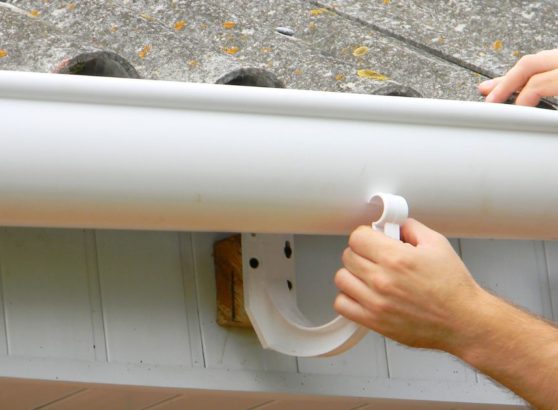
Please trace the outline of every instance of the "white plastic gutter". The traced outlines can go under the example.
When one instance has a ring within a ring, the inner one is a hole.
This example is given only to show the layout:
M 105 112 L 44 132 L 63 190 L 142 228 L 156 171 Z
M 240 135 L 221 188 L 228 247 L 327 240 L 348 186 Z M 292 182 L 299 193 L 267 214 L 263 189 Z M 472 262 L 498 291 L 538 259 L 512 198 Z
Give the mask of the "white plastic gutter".
M 358 225 L 374 221 L 368 201 L 374 192 L 389 192 L 406 197 L 412 215 L 448 235 L 472 237 L 558 238 L 558 113 L 540 109 L 480 103 L 260 88 L 0 71 L 0 226 L 74 227 L 321 234 L 346 234 Z

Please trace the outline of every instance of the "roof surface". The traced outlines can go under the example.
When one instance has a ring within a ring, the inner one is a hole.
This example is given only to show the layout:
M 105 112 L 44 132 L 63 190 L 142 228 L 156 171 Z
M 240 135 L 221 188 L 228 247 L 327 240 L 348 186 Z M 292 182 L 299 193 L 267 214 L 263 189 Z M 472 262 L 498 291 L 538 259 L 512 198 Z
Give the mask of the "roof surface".
M 469 100 L 480 100 L 476 86 L 483 79 L 503 74 L 523 55 L 558 45 L 558 8 L 554 0 L 501 0 L 490 2 L 479 0 L 348 0 L 344 1 L 264 0 L 168 0 L 160 3 L 144 0 L 85 1 L 37 0 L 10 0 L 0 6 L 0 69 L 47 72 L 59 70 L 65 60 L 93 51 L 111 51 L 130 63 L 142 78 L 199 82 L 215 82 L 238 69 L 249 68 L 263 69 L 274 75 L 288 88 L 366 93 L 373 93 L 380 89 L 389 94 L 412 94 L 413 89 L 424 97 Z

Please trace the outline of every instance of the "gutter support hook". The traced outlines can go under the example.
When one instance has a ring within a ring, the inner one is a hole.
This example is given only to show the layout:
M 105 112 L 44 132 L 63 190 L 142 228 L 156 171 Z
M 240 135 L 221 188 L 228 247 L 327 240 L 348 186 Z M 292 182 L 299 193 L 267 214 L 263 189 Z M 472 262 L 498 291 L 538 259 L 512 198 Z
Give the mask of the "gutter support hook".
M 294 236 L 273 234 L 242 234 L 242 243 L 244 290 L 244 299 L 246 311 L 263 347 L 275 350 L 284 354 L 301 357 L 332 356 L 342 353 L 354 346 L 367 335 L 368 330 L 340 316 L 323 325 L 315 326 L 308 320 L 298 308 L 296 294 L 296 278 L 294 256 Z M 389 194 L 380 193 L 374 195 L 370 201 L 380 218 L 372 224 L 373 229 L 380 231 L 395 239 L 400 240 L 400 226 L 408 216 L 408 206 L 404 198 Z

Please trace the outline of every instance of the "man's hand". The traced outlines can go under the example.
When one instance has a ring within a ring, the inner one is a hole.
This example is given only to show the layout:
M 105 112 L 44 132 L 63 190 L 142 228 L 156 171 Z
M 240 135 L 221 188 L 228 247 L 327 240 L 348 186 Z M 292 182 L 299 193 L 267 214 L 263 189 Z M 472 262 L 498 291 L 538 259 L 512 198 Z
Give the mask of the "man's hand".
M 558 328 L 511 305 L 482 289 L 474 280 L 447 240 L 441 235 L 410 218 L 401 229 L 403 242 L 392 239 L 367 227 L 361 227 L 353 232 L 343 256 L 344 267 L 335 275 L 335 282 L 340 291 L 333 307 L 342 315 L 399 342 L 415 347 L 440 349 L 454 354 L 523 397 L 540 410 L 558 410 Z
M 456 334 L 463 325 L 464 320 L 486 292 L 478 286 L 446 238 L 416 221 L 409 219 L 400 231 L 406 244 L 392 239 L 367 227 L 360 227 L 350 236 L 349 245 L 343 255 L 344 268 L 336 272 L 335 283 L 341 292 L 337 298 L 334 307 L 342 315 L 402 343 L 415 347 L 435 348 L 450 351 L 457 351 L 459 342 L 464 342 L 462 335 Z
M 558 96 L 558 49 L 552 50 L 542 51 L 536 54 L 522 57 L 514 67 L 504 76 L 483 82 L 479 86 L 480 93 L 486 96 L 486 102 L 499 103 L 504 102 L 516 92 L 520 92 L 515 101 L 516 105 L 532 106 L 536 106 L 542 97 Z

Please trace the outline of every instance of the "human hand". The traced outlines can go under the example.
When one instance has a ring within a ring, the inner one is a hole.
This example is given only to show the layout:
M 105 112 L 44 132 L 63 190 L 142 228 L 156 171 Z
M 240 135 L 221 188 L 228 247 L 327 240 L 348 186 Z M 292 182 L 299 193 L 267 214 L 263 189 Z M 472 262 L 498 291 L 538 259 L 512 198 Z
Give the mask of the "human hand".
M 413 219 L 409 219 L 400 229 L 404 243 L 390 238 L 365 226 L 358 228 L 351 234 L 348 247 L 343 254 L 344 267 L 337 272 L 334 281 L 340 292 L 334 303 L 335 311 L 349 319 L 404 344 L 415 347 L 432 348 L 456 352 L 460 343 L 467 343 L 463 330 L 474 325 L 470 323 L 471 313 L 486 293 L 474 280 L 446 238 Z
M 542 97 L 558 96 L 558 49 L 542 51 L 535 54 L 522 57 L 513 68 L 508 71 L 504 76 L 483 82 L 479 86 L 480 93 L 486 96 L 486 102 L 499 103 L 504 102 L 516 92 L 519 92 L 514 104 L 528 106 L 536 106 Z
M 524 398 L 536 408 L 558 410 L 558 363 L 558 328 L 513 306 L 483 290 L 474 280 L 447 240 L 443 236 L 414 220 L 408 220 L 400 229 L 405 244 L 366 227 L 360 227 L 351 234 L 349 244 L 343 255 L 344 267 L 336 273 L 335 282 L 341 292 L 335 300 L 334 307 L 343 316 L 399 342 L 415 347 L 440 349 L 455 355 Z

